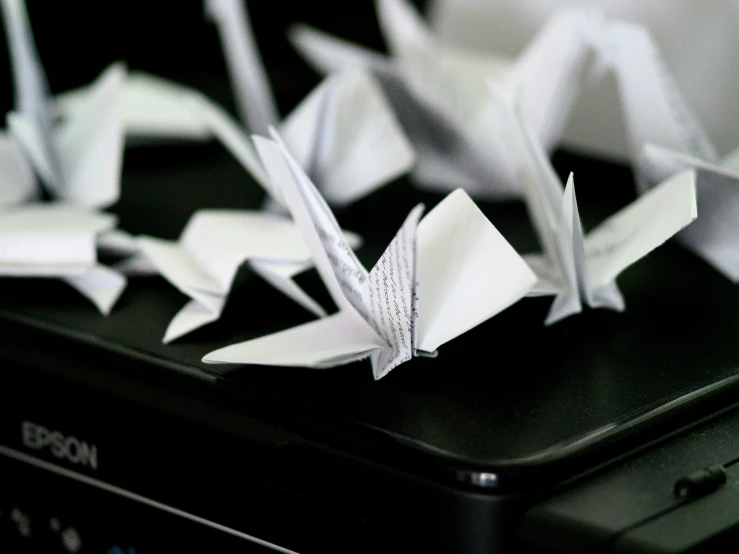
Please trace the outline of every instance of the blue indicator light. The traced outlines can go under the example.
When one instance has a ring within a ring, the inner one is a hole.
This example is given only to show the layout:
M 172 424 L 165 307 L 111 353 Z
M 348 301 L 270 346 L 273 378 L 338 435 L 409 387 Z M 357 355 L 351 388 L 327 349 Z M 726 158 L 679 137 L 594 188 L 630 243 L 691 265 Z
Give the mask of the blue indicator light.
M 123 548 L 117 545 L 115 545 L 108 549 L 106 554 L 138 554 L 137 549 L 130 547 L 124 550 Z

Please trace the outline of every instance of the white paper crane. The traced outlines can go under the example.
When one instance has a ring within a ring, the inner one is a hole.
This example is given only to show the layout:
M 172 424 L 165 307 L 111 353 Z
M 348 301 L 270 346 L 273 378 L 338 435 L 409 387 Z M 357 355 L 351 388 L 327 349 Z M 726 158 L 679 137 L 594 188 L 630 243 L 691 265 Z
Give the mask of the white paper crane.
M 177 242 L 151 237 L 134 238 L 135 254 L 118 268 L 128 274 L 160 274 L 191 300 L 181 309 L 168 326 L 163 341 L 168 343 L 220 318 L 239 267 L 247 261 L 254 272 L 316 316 L 325 316 L 325 311 L 294 282 L 293 277 L 314 266 L 299 231 L 288 218 L 263 211 L 239 210 L 200 210 L 193 215 Z M 188 109 L 227 149 L 277 204 L 284 204 L 281 192 L 272 185 L 258 156 L 251 139 L 225 111 L 201 94 L 191 94 L 187 101 Z M 347 234 L 345 239 L 356 248 L 362 242 L 357 235 Z
M 205 0 L 206 10 L 218 27 L 240 117 L 250 133 L 265 135 L 269 126 L 278 127 L 290 150 L 332 204 L 347 204 L 357 200 L 381 186 L 408 172 L 415 163 L 414 151 L 379 85 L 370 72 L 359 68 L 333 73 L 320 85 L 281 123 L 274 98 L 254 38 L 247 10 L 243 0 Z
M 35 47 L 23 0 L 2 0 L 2 12 L 10 49 L 15 88 L 15 110 L 8 115 L 9 132 L 0 136 L 0 204 L 0 274 L 33 277 L 57 277 L 63 279 L 93 301 L 102 313 L 107 314 L 125 287 L 126 281 L 122 275 L 97 263 L 95 247 L 97 236 L 115 226 L 115 217 L 91 211 L 114 203 L 119 197 L 123 142 L 120 96 L 126 68 L 116 63 L 106 70 L 90 88 L 86 102 L 68 114 L 61 123 L 56 123 L 50 112 L 49 94 L 45 75 Z M 43 195 L 36 177 L 43 183 L 46 193 L 54 199 L 54 203 L 28 204 Z
M 644 27 L 626 22 L 614 20 L 609 22 L 597 45 L 603 68 L 610 68 L 617 78 L 630 146 L 640 192 L 644 192 L 675 173 L 690 168 L 697 171 L 697 189 L 700 218 L 678 236 L 679 241 L 734 282 L 739 282 L 739 149 L 721 158 L 682 95 L 664 62 L 655 43 Z
M 545 323 L 550 324 L 582 311 L 583 305 L 620 311 L 625 310 L 625 302 L 615 280 L 625 270 L 695 220 L 697 216 L 695 181 L 695 171 L 682 172 L 665 181 L 607 219 L 586 235 L 580 220 L 572 173 L 565 188 L 554 171 L 541 146 L 521 114 L 514 111 L 500 92 L 492 88 L 491 93 L 502 115 L 501 122 L 517 134 L 517 142 L 523 153 L 519 170 L 529 214 L 543 250 L 543 254 L 526 256 L 527 261 L 539 279 L 530 296 L 556 295 Z
M 324 73 L 355 66 L 370 68 L 380 82 L 417 151 L 418 162 L 411 176 L 419 185 L 445 190 L 461 187 L 474 195 L 496 199 L 518 198 L 522 193 L 515 175 L 516 162 L 508 145 L 508 137 L 501 136 L 495 110 L 490 101 L 487 83 L 492 80 L 511 97 L 517 90 L 524 115 L 547 151 L 551 151 L 558 143 L 578 92 L 592 38 L 599 28 L 600 18 L 595 14 L 584 11 L 567 11 L 548 22 L 524 52 L 513 62 L 489 54 L 455 48 L 436 38 L 408 0 L 376 0 L 379 22 L 390 52 L 388 57 L 304 26 L 295 29 L 291 37 L 298 49 L 317 70 Z
M 205 356 L 206 363 L 257 364 L 322 368 L 331 367 L 370 357 L 375 378 L 380 379 L 398 365 L 416 356 L 434 352 L 438 347 L 495 315 L 525 295 L 535 281 L 535 277 L 523 260 L 498 232 L 463 191 L 453 192 L 422 220 L 423 207 L 419 205 L 411 213 L 375 267 L 367 273 L 344 239 L 329 207 L 282 143 L 257 137 L 255 143 L 272 184 L 280 189 L 311 253 L 322 280 L 339 308 L 334 315 L 269 336 L 220 349 Z

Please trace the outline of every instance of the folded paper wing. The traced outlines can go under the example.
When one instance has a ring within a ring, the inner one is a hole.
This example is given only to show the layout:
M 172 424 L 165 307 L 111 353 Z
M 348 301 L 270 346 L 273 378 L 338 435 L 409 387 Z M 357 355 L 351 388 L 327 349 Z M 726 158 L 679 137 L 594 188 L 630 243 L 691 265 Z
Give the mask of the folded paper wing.
M 113 227 L 116 221 L 115 217 L 109 214 L 93 213 L 69 206 L 58 204 L 34 205 L 0 213 L 0 273 L 6 275 L 35 276 L 56 276 L 82 274 L 96 263 L 96 235 Z
M 98 264 L 90 268 L 85 274 L 65 276 L 63 280 L 93 302 L 102 315 L 108 315 L 127 285 L 126 277 L 119 272 L 103 265 Z
M 98 264 L 96 254 L 96 241 L 99 234 L 114 227 L 116 220 L 114 216 L 102 213 L 94 213 L 67 205 L 55 204 L 44 204 L 19 208 L 0 213 L 0 276 L 40 277 L 59 278 L 67 282 L 91 300 L 103 314 L 107 314 L 125 288 L 126 280 L 120 273 Z
M 658 49 L 646 28 L 639 25 L 613 19 L 606 24 L 603 32 L 595 44 L 603 64 L 614 72 L 618 82 L 632 156 L 636 160 L 645 144 L 650 143 L 694 156 L 713 163 L 718 159 L 715 149 L 692 112 L 661 57 Z
M 141 253 L 156 270 L 176 288 L 192 299 L 174 318 L 166 332 L 164 342 L 169 342 L 219 318 L 240 265 L 248 261 L 258 262 L 255 270 L 274 286 L 317 315 L 325 315 L 321 307 L 291 280 L 293 276 L 309 266 L 309 256 L 300 233 L 289 220 L 261 212 L 204 210 L 196 213 L 185 228 L 179 241 L 168 241 L 151 237 L 139 237 L 138 242 Z
M 688 170 L 679 173 L 663 182 L 603 222 L 589 233 L 585 241 L 585 250 L 589 273 L 591 277 L 593 285 L 597 287 L 612 281 L 624 270 L 662 244 L 697 218 L 696 184 L 696 171 Z
M 558 144 L 579 89 L 593 36 L 598 34 L 602 22 L 598 13 L 585 10 L 571 9 L 564 10 L 548 21 L 517 59 L 512 60 L 447 45 L 435 38 L 418 13 L 406 0 L 377 0 L 378 14 L 385 38 L 404 75 L 409 76 L 417 92 L 432 98 L 440 111 L 450 116 L 457 125 L 474 127 L 476 114 L 488 104 L 487 82 L 492 80 L 500 88 L 520 95 L 521 110 L 535 134 L 549 152 Z M 484 130 L 477 130 L 479 136 Z
M 504 189 L 510 183 L 499 167 L 489 162 L 492 157 L 488 152 L 481 156 L 482 147 L 470 142 L 469 131 L 460 127 L 440 109 L 424 90 L 415 90 L 405 79 L 395 63 L 376 54 L 359 49 L 355 46 L 307 27 L 298 25 L 291 33 L 291 38 L 297 49 L 321 72 L 328 73 L 354 67 L 369 68 L 382 86 L 384 93 L 394 108 L 396 116 L 409 137 L 416 152 L 417 163 L 412 170 L 412 178 L 414 182 L 430 188 L 448 191 L 450 187 L 460 187 L 475 195 L 502 197 L 518 195 Z M 483 126 L 484 112 L 474 123 Z M 442 81 L 451 77 L 444 74 L 438 78 Z M 434 58 L 423 56 L 424 61 Z
M 662 183 L 649 194 L 641 197 L 606 220 L 586 237 L 580 220 L 572 174 L 564 190 L 541 147 L 521 115 L 509 110 L 508 124 L 518 127 L 521 146 L 524 152 L 520 173 L 526 190 L 527 207 L 543 248 L 543 256 L 528 257 L 529 262 L 540 278 L 541 285 L 532 295 L 553 294 L 557 295 L 545 323 L 550 324 L 581 311 L 583 303 L 593 308 L 604 307 L 619 311 L 625 310 L 625 304 L 615 280 L 621 272 L 673 236 L 697 217 L 695 182 L 695 172 L 687 172 Z M 502 105 L 507 101 L 494 88 L 491 95 Z
M 72 203 L 93 207 L 106 207 L 115 203 L 120 195 L 120 181 L 123 156 L 124 134 L 122 107 L 122 95 L 126 72 L 125 66 L 114 63 L 91 86 L 86 102 L 70 113 L 55 130 L 53 147 L 58 159 L 60 174 L 53 182 L 47 183 L 56 197 Z
M 500 135 L 496 112 L 490 107 L 487 81 L 491 79 L 508 91 L 520 90 L 526 116 L 548 149 L 553 149 L 558 142 L 574 101 L 585 66 L 592 33 L 596 32 L 601 19 L 590 12 L 571 11 L 552 19 L 516 62 L 444 45 L 434 37 L 416 10 L 406 0 L 378 0 L 376 4 L 381 27 L 392 56 L 387 58 L 303 26 L 291 32 L 291 40 L 312 65 L 324 73 L 358 65 L 371 69 L 382 85 L 417 152 L 418 162 L 413 172 L 414 181 L 421 185 L 438 189 L 463 188 L 472 194 L 499 199 L 521 196 L 521 192 L 511 169 L 509 138 Z
M 22 148 L 30 163 L 54 196 L 63 200 L 90 207 L 106 207 L 118 200 L 120 188 L 120 171 L 123 151 L 122 90 L 126 70 L 122 64 L 115 64 L 106 70 L 91 87 L 85 102 L 79 105 L 58 126 L 53 121 L 48 87 L 42 65 L 36 51 L 24 2 L 20 0 L 4 0 L 2 6 L 10 48 L 16 88 L 16 111 L 8 115 L 8 125 L 12 134 Z
M 185 100 L 195 91 L 187 87 L 141 71 L 127 73 L 122 93 L 122 116 L 128 145 L 147 144 L 154 142 L 174 140 L 203 141 L 211 137 L 210 130 L 191 112 Z M 88 101 L 91 91 L 90 86 L 80 88 L 54 96 L 54 112 L 64 118 L 80 110 L 82 105 Z
M 80 105 L 80 109 L 71 114 L 58 126 L 47 133 L 22 113 L 9 113 L 8 120 L 10 131 L 14 138 L 21 146 L 32 166 L 56 198 L 90 207 L 105 207 L 117 202 L 120 192 L 120 174 L 123 152 L 123 136 L 120 109 L 120 89 L 123 81 L 124 69 L 120 66 L 111 66 L 98 80 L 85 103 Z
M 261 338 L 229 346 L 209 353 L 202 359 L 206 363 L 231 364 L 255 364 L 275 366 L 294 366 L 314 368 L 327 368 L 345 364 L 364 359 L 385 347 L 383 343 L 356 313 L 348 311 L 343 312 Z
M 731 166 L 731 157 L 719 164 L 708 162 L 693 156 L 648 144 L 643 150 L 640 164 L 648 182 L 661 177 L 667 177 L 692 168 L 697 172 L 697 199 L 701 217 L 678 236 L 679 241 L 697 255 L 701 257 L 734 282 L 739 282 L 739 208 L 739 171 Z
M 511 73 L 508 89 L 518 92 L 521 109 L 534 133 L 547 152 L 552 152 L 560 141 L 577 99 L 588 63 L 593 40 L 601 34 L 604 23 L 603 16 L 595 10 L 579 9 L 564 9 L 546 23 L 532 41 L 517 58 Z M 501 79 L 501 86 L 507 84 Z
M 300 104 L 286 119 L 280 127 L 280 133 L 293 156 L 318 186 L 327 200 L 335 204 L 346 204 L 355 201 L 409 171 L 415 162 L 414 151 L 403 131 L 375 78 L 365 70 L 357 68 L 332 74 Z
M 455 192 L 427 216 L 429 222 L 419 228 L 423 207 L 419 206 L 412 210 L 393 240 L 371 272 L 366 271 L 342 237 L 336 220 L 321 196 L 282 143 L 255 137 L 256 146 L 271 181 L 281 188 L 294 220 L 300 229 L 323 281 L 339 309 L 338 313 L 322 320 L 209 353 L 203 360 L 209 363 L 250 363 L 315 367 L 329 367 L 370 356 L 375 379 L 381 378 L 394 368 L 426 349 L 433 349 L 500 311 L 524 295 L 535 279 L 526 265 L 499 236 L 463 191 Z M 423 282 L 430 300 L 422 309 L 418 296 L 422 289 Z M 461 271 L 474 271 L 476 275 L 462 275 Z M 491 259 L 502 251 L 495 265 Z M 420 257 L 425 261 L 422 268 L 417 261 Z M 419 273 L 423 268 L 427 272 L 425 278 Z M 451 296 L 432 298 L 434 294 Z M 502 283 L 504 287 L 489 291 Z
M 440 346 L 494 316 L 525 295 L 535 283 L 536 277 L 523 260 L 464 192 L 459 190 L 452 193 L 424 217 L 418 228 L 418 350 L 433 352 Z
M 622 103 L 637 174 L 637 182 L 642 193 L 681 171 L 693 168 L 697 173 L 697 199 L 701 217 L 677 237 L 682 244 L 709 263 L 734 282 L 739 282 L 739 250 L 736 246 L 739 235 L 737 220 L 739 213 L 739 158 L 734 152 L 721 161 L 708 137 L 677 87 L 648 31 L 639 25 L 616 21 L 609 23 L 598 48 L 607 66 L 613 70 L 618 80 Z

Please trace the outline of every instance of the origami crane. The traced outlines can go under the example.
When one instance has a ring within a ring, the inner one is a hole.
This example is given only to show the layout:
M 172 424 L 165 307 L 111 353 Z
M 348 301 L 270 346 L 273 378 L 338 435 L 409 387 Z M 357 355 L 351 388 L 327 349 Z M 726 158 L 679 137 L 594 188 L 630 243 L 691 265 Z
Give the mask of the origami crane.
M 175 317 L 169 325 L 163 340 L 167 343 L 220 318 L 238 269 L 245 262 L 250 260 L 252 269 L 275 287 L 318 316 L 326 315 L 323 309 L 290 279 L 298 273 L 312 266 L 310 255 L 297 228 L 289 219 L 257 211 L 202 210 L 194 214 L 185 228 L 179 241 L 168 241 L 152 237 L 139 237 L 138 242 L 141 252 L 162 276 L 191 299 Z
M 273 185 L 279 188 L 302 235 L 323 281 L 339 309 L 338 313 L 279 333 L 221 349 L 206 355 L 203 360 L 208 363 L 257 364 L 322 368 L 331 367 L 370 357 L 375 378 L 380 379 L 398 365 L 418 355 L 430 355 L 440 346 L 498 313 L 520 299 L 534 285 L 535 277 L 523 260 L 498 232 L 463 191 L 455 191 L 422 219 L 423 205 L 413 209 L 380 260 L 369 273 L 365 270 L 344 238 L 327 204 L 283 143 L 273 134 L 275 140 L 255 137 L 260 158 Z
M 700 218 L 677 238 L 686 247 L 705 260 L 734 282 L 739 282 L 739 149 L 721 158 L 680 92 L 675 82 L 661 58 L 657 47 L 646 29 L 641 26 L 620 21 L 612 21 L 607 25 L 598 45 L 602 67 L 611 69 L 617 78 L 640 192 L 647 191 L 666 178 L 689 167 L 697 171 L 697 189 Z
M 122 275 L 97 263 L 95 245 L 97 237 L 115 226 L 115 216 L 91 211 L 114 203 L 119 195 L 123 140 L 120 98 L 125 69 L 120 63 L 109 67 L 90 87 L 86 102 L 68 114 L 61 123 L 56 124 L 51 116 L 48 89 L 44 71 L 35 48 L 24 2 L 20 0 L 2 0 L 3 18 L 9 43 L 15 88 L 15 111 L 8 114 L 9 132 L 0 134 L 0 207 L 0 275 L 35 277 L 57 277 L 67 282 L 93 301 L 102 313 L 107 314 L 125 287 L 126 281 Z M 55 203 L 27 204 L 40 198 L 44 193 L 55 199 Z M 37 176 L 44 185 L 43 189 L 38 185 Z
M 592 41 L 591 34 L 599 32 L 600 18 L 595 14 L 583 11 L 566 11 L 552 19 L 517 59 L 513 61 L 491 55 L 452 47 L 435 38 L 414 7 L 405 0 L 376 0 L 379 22 L 391 53 L 387 57 L 304 26 L 295 28 L 292 39 L 297 48 L 318 71 L 325 73 L 349 67 L 365 67 L 371 70 L 382 86 L 417 151 L 418 161 L 411 176 L 418 185 L 444 190 L 462 187 L 471 194 L 496 199 L 519 198 L 522 193 L 515 174 L 516 161 L 507 137 L 500 135 L 495 107 L 491 106 L 487 82 L 492 79 L 510 98 L 515 92 L 519 97 L 524 115 L 547 151 L 551 151 L 559 141 L 578 91 Z
M 251 133 L 265 135 L 269 126 L 278 127 L 293 155 L 316 183 L 330 202 L 339 205 L 351 203 L 409 171 L 415 162 L 415 153 L 378 83 L 369 71 L 356 68 L 331 74 L 281 123 L 273 96 L 254 40 L 248 15 L 243 0 L 206 0 L 206 9 L 218 27 L 241 118 Z
M 615 279 L 628 267 L 665 242 L 697 217 L 695 181 L 695 171 L 685 171 L 668 179 L 607 219 L 586 235 L 580 220 L 572 173 L 564 187 L 554 171 L 542 147 L 520 112 L 516 112 L 500 92 L 492 87 L 491 91 L 507 127 L 517 129 L 518 142 L 523 152 L 519 174 L 523 184 L 528 211 L 543 250 L 542 255 L 531 255 L 524 257 L 539 279 L 529 296 L 554 295 L 555 299 L 545 321 L 548 325 L 582 311 L 583 304 L 596 308 L 607 308 L 617 311 L 625 310 L 625 303 Z
M 246 262 L 255 273 L 317 316 L 325 316 L 325 311 L 293 281 L 293 277 L 314 266 L 298 228 L 286 217 L 264 211 L 240 210 L 201 210 L 193 215 L 177 242 L 144 236 L 135 238 L 131 257 L 117 267 L 128 275 L 159 274 L 191 299 L 174 318 L 167 329 L 163 341 L 168 343 L 220 318 L 239 267 Z M 190 111 L 234 156 L 254 179 L 277 204 L 285 203 L 281 193 L 270 181 L 254 147 L 252 140 L 224 110 L 202 95 L 192 93 L 187 101 Z M 118 235 L 107 240 L 121 242 L 120 251 L 130 248 L 129 238 Z M 356 248 L 361 242 L 358 236 L 348 233 L 345 239 Z

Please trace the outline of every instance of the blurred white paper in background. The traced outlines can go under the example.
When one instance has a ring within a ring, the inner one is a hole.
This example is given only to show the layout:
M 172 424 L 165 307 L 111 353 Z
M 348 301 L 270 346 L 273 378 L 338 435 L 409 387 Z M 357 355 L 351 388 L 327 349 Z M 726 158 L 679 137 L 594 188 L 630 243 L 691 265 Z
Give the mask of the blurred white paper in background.
M 0 198 L 0 276 L 55 277 L 64 280 L 91 300 L 103 314 L 107 314 L 125 287 L 126 279 L 120 274 L 97 263 L 96 243 L 99 236 L 115 227 L 116 217 L 91 210 L 111 205 L 117 201 L 120 193 L 120 177 L 123 152 L 123 128 L 121 114 L 121 93 L 126 71 L 121 64 L 112 64 L 89 88 L 85 102 L 70 111 L 61 122 L 56 122 L 51 113 L 49 91 L 44 71 L 37 53 L 23 0 L 2 0 L 2 11 L 11 57 L 15 95 L 15 111 L 8 114 L 9 132 L 0 136 Z M 63 203 L 23 204 L 40 199 L 42 195 L 37 178 L 44 184 L 49 196 Z
M 414 162 L 414 152 L 387 105 L 376 84 L 366 72 L 357 69 L 337 73 L 326 79 L 293 110 L 280 128 L 285 134 L 289 146 L 305 169 L 320 182 L 331 200 L 337 204 L 347 204 L 373 191 L 377 187 L 407 172 Z M 278 204 L 282 203 L 279 191 L 273 188 L 266 176 L 251 139 L 246 132 L 225 110 L 203 95 L 191 93 L 188 103 L 191 112 L 233 155 Z
M 678 172 L 690 168 L 697 170 L 697 190 L 700 218 L 677 237 L 684 245 L 711 264 L 734 282 L 739 282 L 739 172 L 737 150 L 720 160 L 712 143 L 662 60 L 657 45 L 644 27 L 620 21 L 610 21 L 596 45 L 603 69 L 612 71 L 616 78 L 629 141 L 632 161 L 636 172 L 639 189 L 643 193 Z
M 322 194 L 332 204 L 345 205 L 355 201 L 408 172 L 415 162 L 415 152 L 395 117 L 379 85 L 369 72 L 356 68 L 331 74 L 287 117 L 279 129 L 289 150 L 315 183 L 319 184 Z
M 122 93 L 122 114 L 128 145 L 147 144 L 173 140 L 204 141 L 212 137 L 207 128 L 193 115 L 184 101 L 193 92 L 191 88 L 145 72 L 135 71 L 127 73 Z M 54 96 L 54 111 L 62 118 L 77 111 L 88 99 L 90 86 L 77 89 Z
M 276 126 L 279 121 L 279 113 L 255 39 L 248 11 L 244 0 L 204 0 L 206 14 L 215 24 L 218 30 L 240 118 L 245 124 L 250 134 L 268 135 L 269 126 Z
M 721 154 L 725 154 L 739 145 L 739 126 L 735 123 L 739 118 L 739 72 L 732 68 L 739 46 L 739 1 L 698 2 L 689 0 L 431 0 L 429 8 L 430 19 L 439 36 L 461 46 L 484 49 L 512 59 L 523 49 L 552 15 L 567 7 L 584 7 L 600 9 L 607 15 L 643 24 L 649 29 L 665 58 L 665 62 Z M 618 103 L 618 94 L 612 77 L 588 83 L 575 108 L 565 136 L 565 143 L 586 152 L 600 153 L 620 159 L 627 159 L 629 152 Z
M 516 129 L 517 141 L 523 151 L 519 175 L 526 192 L 525 198 L 530 217 L 543 251 L 541 255 L 525 256 L 539 279 L 530 296 L 556 295 L 545 323 L 550 324 L 582 311 L 583 304 L 596 308 L 607 308 L 618 311 L 625 310 L 625 302 L 616 283 L 617 276 L 697 218 L 695 172 L 685 171 L 665 181 L 604 221 L 586 236 L 580 220 L 572 174 L 564 187 L 522 114 L 517 114 L 511 109 L 504 124 Z M 507 100 L 493 88 L 490 94 L 503 108 Z
M 270 125 L 280 129 L 288 146 L 331 203 L 348 205 L 409 171 L 415 161 L 414 152 L 383 93 L 371 74 L 358 68 L 332 74 L 299 104 L 281 125 L 273 94 L 254 37 L 244 0 L 205 0 L 206 11 L 218 28 L 240 116 L 248 132 L 265 135 Z
M 418 355 L 435 351 L 437 347 L 495 315 L 525 295 L 534 283 L 535 277 L 523 260 L 495 229 L 463 191 L 453 192 L 421 221 L 422 205 L 414 209 L 372 271 L 366 271 L 342 236 L 336 220 L 320 194 L 281 142 L 255 137 L 256 146 L 271 181 L 280 188 L 292 215 L 301 232 L 323 281 L 340 310 L 334 315 L 278 333 L 218 350 L 203 357 L 206 363 L 256 364 L 321 368 L 332 367 L 370 357 L 375 378 L 381 378 L 398 365 Z
M 296 27 L 291 36 L 296 47 L 316 69 L 325 73 L 355 66 L 370 68 L 383 86 L 418 153 L 418 162 L 413 172 L 414 181 L 420 185 L 445 190 L 461 187 L 474 195 L 496 199 L 519 198 L 521 191 L 513 173 L 509 138 L 500 133 L 494 110 L 491 114 L 487 81 L 492 80 L 510 96 L 515 91 L 520 94 L 523 112 L 548 151 L 557 145 L 580 87 L 586 65 L 592 33 L 599 31 L 600 17 L 587 11 L 570 10 L 557 15 L 541 30 L 517 59 L 511 60 L 482 52 L 457 48 L 437 38 L 408 0 L 376 0 L 379 23 L 391 53 L 388 57 L 304 26 Z
M 116 223 L 116 216 L 61 204 L 38 204 L 8 211 L 0 211 L 0 276 L 29 277 L 55 277 L 65 281 L 91 300 L 102 314 L 108 314 L 127 283 L 123 275 L 97 263 L 96 244 L 98 235 L 114 227 Z

